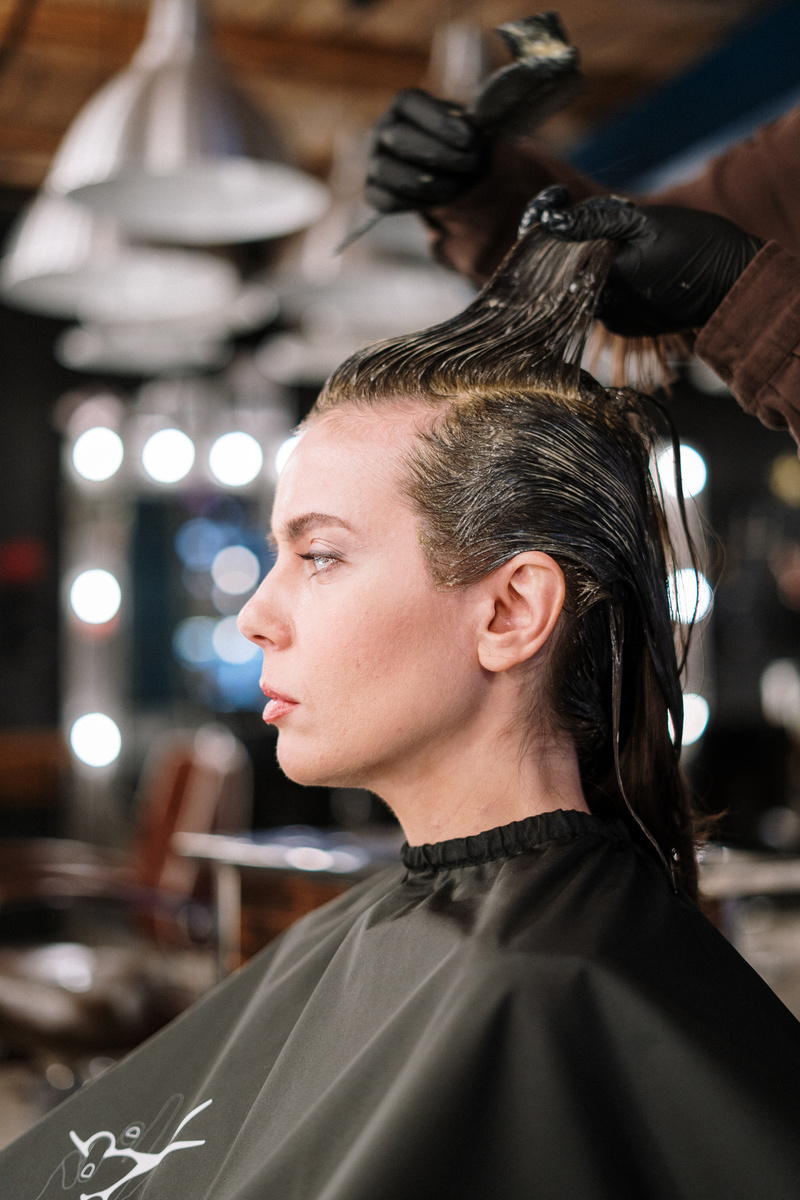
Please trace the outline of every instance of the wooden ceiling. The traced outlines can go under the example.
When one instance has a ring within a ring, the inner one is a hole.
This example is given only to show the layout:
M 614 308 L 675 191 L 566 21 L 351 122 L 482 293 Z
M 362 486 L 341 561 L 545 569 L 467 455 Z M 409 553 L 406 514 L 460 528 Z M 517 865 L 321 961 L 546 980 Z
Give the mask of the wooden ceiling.
M 449 0 L 383 0 L 366 7 L 339 0 L 215 0 L 209 5 L 216 47 L 236 79 L 276 119 L 300 163 L 321 174 L 327 169 L 337 133 L 363 129 L 381 113 L 397 89 L 424 83 L 430 42 L 435 28 L 450 19 L 477 21 L 485 29 L 536 10 L 516 0 L 483 0 L 460 4 Z M 0 186 L 37 187 L 69 122 L 100 85 L 128 62 L 142 35 L 146 6 L 134 0 L 0 0 Z M 569 111 L 550 121 L 547 132 L 553 145 L 562 145 L 619 106 L 639 96 L 709 50 L 744 19 L 769 5 L 769 0 L 561 0 L 557 6 L 571 38 L 580 48 L 588 88 Z M 34 5 L 22 44 L 3 62 L 2 44 L 14 18 L 27 15 L 19 4 Z

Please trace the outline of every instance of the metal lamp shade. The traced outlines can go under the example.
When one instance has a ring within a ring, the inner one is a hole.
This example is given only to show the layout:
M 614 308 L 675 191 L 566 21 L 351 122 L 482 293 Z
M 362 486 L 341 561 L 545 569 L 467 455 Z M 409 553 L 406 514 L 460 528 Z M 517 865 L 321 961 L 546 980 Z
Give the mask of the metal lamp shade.
M 276 160 L 282 157 L 275 134 L 264 117 L 226 79 L 205 43 L 195 0 L 154 0 L 145 40 L 129 66 L 100 89 L 74 121 L 63 142 L 49 182 L 53 190 L 70 195 L 100 214 L 113 217 L 128 231 L 153 240 L 199 244 L 223 244 L 278 236 L 307 226 L 321 213 L 327 202 L 327 189 L 307 175 Z
M 361 347 L 384 338 L 406 334 L 447 319 L 463 309 L 474 296 L 474 288 L 453 273 L 432 264 L 415 266 L 351 261 L 330 284 L 320 287 L 298 284 L 284 287 L 281 298 L 283 312 L 300 325 L 300 334 L 281 334 L 269 337 L 255 353 L 255 362 L 265 376 L 280 384 L 315 385 L 321 383 L 342 360 Z
M 91 324 L 70 327 L 58 337 L 54 346 L 55 357 L 64 366 L 80 371 L 145 376 L 179 373 L 189 370 L 215 370 L 225 365 L 232 357 L 232 349 L 224 340 L 207 335 L 205 331 L 195 332 L 185 329 L 179 337 L 172 328 L 163 329 L 142 323 Z
M 274 290 L 265 284 L 251 283 L 242 285 L 233 299 L 216 309 L 189 317 L 160 320 L 116 321 L 89 321 L 64 331 L 55 344 L 55 356 L 63 365 L 86 372 L 96 371 L 138 375 L 173 373 L 177 371 L 217 369 L 229 361 L 232 353 L 228 340 L 232 335 L 260 327 L 274 319 L 278 312 L 278 299 Z
M 42 193 L 16 222 L 0 265 L 0 297 L 9 305 L 42 314 L 104 322 L 159 321 L 185 317 L 199 319 L 235 304 L 241 288 L 237 273 L 230 263 L 206 253 L 128 245 L 120 237 L 115 222 L 95 217 L 89 210 L 65 198 Z

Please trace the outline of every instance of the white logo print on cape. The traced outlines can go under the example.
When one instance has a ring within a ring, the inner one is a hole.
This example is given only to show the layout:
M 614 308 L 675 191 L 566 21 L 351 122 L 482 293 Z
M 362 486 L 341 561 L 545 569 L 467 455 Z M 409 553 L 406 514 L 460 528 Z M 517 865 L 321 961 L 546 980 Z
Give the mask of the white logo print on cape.
M 99 1190 L 79 1192 L 79 1200 L 122 1200 L 136 1191 L 150 1173 L 169 1155 L 177 1151 L 203 1146 L 206 1140 L 177 1140 L 180 1133 L 197 1115 L 213 1103 L 210 1099 L 189 1112 L 179 1123 L 170 1140 L 162 1149 L 149 1151 L 137 1150 L 131 1145 L 118 1145 L 116 1136 L 109 1130 L 101 1130 L 83 1140 L 75 1131 L 70 1131 L 69 1137 L 78 1152 L 79 1160 L 75 1163 L 76 1153 L 72 1151 L 51 1176 L 37 1200 L 44 1200 L 53 1194 L 50 1184 L 62 1184 L 58 1191 L 69 1191 L 101 1173 L 105 1176 L 104 1182 L 113 1174 L 113 1180 Z M 139 1141 L 145 1131 L 140 1123 L 128 1127 L 120 1137 L 121 1142 Z M 163 1109 L 154 1126 L 180 1098 L 176 1096 Z M 70 1167 L 77 1167 L 74 1175 Z

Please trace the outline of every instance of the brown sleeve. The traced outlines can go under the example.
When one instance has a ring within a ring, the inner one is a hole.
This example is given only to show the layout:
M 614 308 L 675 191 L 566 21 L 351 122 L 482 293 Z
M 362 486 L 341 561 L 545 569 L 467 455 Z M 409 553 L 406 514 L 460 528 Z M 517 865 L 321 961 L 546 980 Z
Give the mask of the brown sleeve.
M 782 118 L 761 128 L 755 135 L 736 144 L 712 161 L 697 179 L 647 197 L 649 203 L 670 204 L 697 208 L 727 217 L 749 233 L 767 240 L 773 240 L 792 253 L 800 256 L 800 104 Z
M 432 249 L 435 257 L 480 284 L 486 281 L 515 241 L 519 222 L 528 203 L 542 188 L 558 182 L 567 187 L 572 202 L 597 194 L 603 194 L 608 191 L 581 175 L 566 163 L 548 155 L 530 139 L 511 142 L 499 142 L 494 149 L 489 171 L 474 187 L 449 205 L 436 207 L 423 214 L 432 232 Z
M 783 428 L 790 424 L 797 425 L 800 414 L 800 259 L 790 254 L 775 242 L 770 242 L 758 253 L 698 335 L 694 350 L 725 381 L 744 409 L 773 428 Z

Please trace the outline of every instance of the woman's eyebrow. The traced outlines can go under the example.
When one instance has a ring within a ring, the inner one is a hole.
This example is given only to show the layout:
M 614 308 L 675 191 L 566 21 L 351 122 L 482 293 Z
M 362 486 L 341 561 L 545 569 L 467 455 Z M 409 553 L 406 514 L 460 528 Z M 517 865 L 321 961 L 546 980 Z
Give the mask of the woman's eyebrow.
M 279 532 L 280 538 L 287 542 L 294 542 L 310 529 L 322 526 L 335 526 L 354 532 L 351 525 L 345 520 L 334 515 L 315 512 L 310 512 L 287 520 Z

